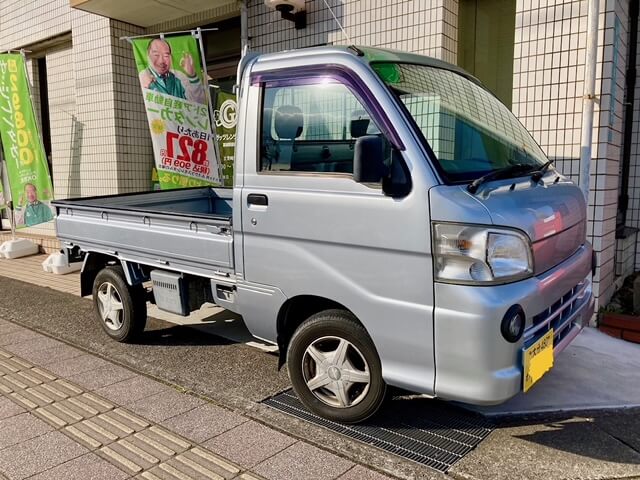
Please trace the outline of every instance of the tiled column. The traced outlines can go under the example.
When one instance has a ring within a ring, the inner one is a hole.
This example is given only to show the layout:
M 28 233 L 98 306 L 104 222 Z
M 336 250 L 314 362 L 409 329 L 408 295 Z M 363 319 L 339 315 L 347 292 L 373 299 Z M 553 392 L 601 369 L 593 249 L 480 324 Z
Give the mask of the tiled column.
M 112 21 L 112 27 L 111 31 L 112 39 L 114 98 L 115 121 L 117 142 L 116 147 L 118 162 L 118 193 L 126 193 L 151 190 L 151 173 L 154 163 L 153 149 L 143 98 L 131 45 L 120 37 L 139 35 L 145 33 L 141 28 L 118 21 Z
M 118 169 L 115 128 L 115 100 L 113 80 L 112 36 L 109 19 L 74 10 L 72 14 L 73 66 L 76 78 L 76 99 L 78 128 L 82 129 L 82 139 L 79 146 L 81 150 L 80 175 L 81 196 L 90 196 L 118 193 Z
M 428 55 L 455 63 L 457 54 L 457 26 L 458 0 L 424 0 L 420 1 L 404 0 L 370 0 L 365 2 L 360 0 L 327 0 L 353 44 L 391 48 Z M 249 2 L 249 32 L 252 50 L 263 52 L 275 52 L 280 50 L 330 44 L 350 44 L 322 0 L 307 0 L 307 28 L 296 31 L 292 22 L 281 19 L 279 13 L 265 7 L 263 1 L 253 0 Z
M 628 52 L 628 0 L 601 0 L 600 33 L 598 56 L 599 60 L 596 88 L 599 101 L 596 111 L 598 115 L 595 122 L 594 151 L 591 169 L 591 187 L 593 193 L 590 199 L 590 228 L 588 233 L 592 236 L 594 247 L 598 253 L 599 272 L 596 278 L 597 295 L 601 298 L 601 305 L 606 305 L 615 289 L 615 252 L 616 244 L 615 235 L 621 165 L 622 159 L 624 97 Z
M 640 34 L 638 37 L 638 47 L 635 65 L 637 69 L 635 86 L 634 103 L 630 108 L 633 108 L 633 119 L 631 141 L 630 173 L 628 194 L 629 196 L 629 207 L 627 213 L 627 226 L 640 228 L 640 69 L 637 68 L 640 66 Z M 635 269 L 640 269 L 640 244 L 635 247 L 636 256 L 635 261 Z
M 73 67 L 73 54 L 72 49 L 70 45 L 46 53 L 48 87 L 50 127 L 51 127 L 52 173 L 55 196 L 59 198 L 65 198 L 76 197 L 80 195 L 79 178 L 82 132 L 76 119 L 75 73 Z
M 73 63 L 76 77 L 77 122 L 83 133 L 79 146 L 81 150 L 80 175 L 81 195 L 86 196 L 110 194 L 144 190 L 150 187 L 151 168 L 153 159 L 142 99 L 130 46 L 118 37 L 143 33 L 142 29 L 116 21 L 75 10 L 72 15 Z

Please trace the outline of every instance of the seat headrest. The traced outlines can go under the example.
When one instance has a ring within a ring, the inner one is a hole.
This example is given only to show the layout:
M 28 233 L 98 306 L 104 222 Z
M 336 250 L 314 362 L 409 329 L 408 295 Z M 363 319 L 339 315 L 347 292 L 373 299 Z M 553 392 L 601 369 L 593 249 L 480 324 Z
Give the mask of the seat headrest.
M 350 133 L 352 138 L 359 138 L 366 135 L 370 123 L 370 119 L 366 111 L 362 110 L 357 110 L 352 113 L 352 118 L 350 124 Z
M 275 119 L 274 123 L 275 131 L 279 139 L 288 139 L 292 140 L 299 137 L 302 133 L 304 125 L 304 117 L 301 109 L 298 107 L 290 105 L 286 105 L 277 108 L 275 112 Z

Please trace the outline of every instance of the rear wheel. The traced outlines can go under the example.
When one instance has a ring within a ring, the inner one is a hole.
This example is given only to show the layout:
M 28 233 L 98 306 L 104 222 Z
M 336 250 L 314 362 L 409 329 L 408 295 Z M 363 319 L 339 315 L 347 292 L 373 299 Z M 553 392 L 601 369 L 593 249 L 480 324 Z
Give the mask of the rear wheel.
M 96 314 L 104 331 L 113 339 L 119 342 L 131 342 L 143 331 L 146 324 L 147 314 L 145 294 L 144 288 L 140 285 L 134 286 L 128 286 L 121 266 L 110 266 L 101 270 L 96 276 L 93 287 L 93 297 Z
M 378 410 L 385 397 L 386 385 L 382 378 L 380 361 L 373 342 L 364 328 L 349 312 L 338 310 L 328 310 L 314 315 L 300 325 L 292 337 L 287 354 L 288 371 L 294 389 L 303 404 L 314 413 L 324 418 L 343 423 L 358 423 L 368 418 Z

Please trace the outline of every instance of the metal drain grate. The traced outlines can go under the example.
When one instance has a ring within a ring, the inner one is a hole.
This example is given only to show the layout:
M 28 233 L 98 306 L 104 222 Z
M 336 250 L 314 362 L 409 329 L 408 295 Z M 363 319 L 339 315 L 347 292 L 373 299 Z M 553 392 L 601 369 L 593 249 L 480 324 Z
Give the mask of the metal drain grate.
M 446 472 L 455 463 L 476 447 L 493 430 L 493 426 L 481 417 L 434 400 L 429 400 L 427 407 L 423 401 L 419 409 L 405 407 L 418 400 L 404 401 L 405 405 L 387 408 L 371 420 L 359 425 L 346 425 L 327 420 L 310 413 L 300 402 L 292 391 L 288 390 L 267 399 L 261 402 L 271 407 L 298 418 L 302 419 L 394 454 L 427 466 L 441 472 Z

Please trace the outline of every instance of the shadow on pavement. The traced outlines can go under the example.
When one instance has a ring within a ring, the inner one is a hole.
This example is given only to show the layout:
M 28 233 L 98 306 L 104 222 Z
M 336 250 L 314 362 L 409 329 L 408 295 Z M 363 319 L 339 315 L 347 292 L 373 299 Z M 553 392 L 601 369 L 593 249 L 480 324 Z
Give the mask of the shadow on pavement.
M 589 458 L 608 462 L 640 465 L 640 452 L 637 445 L 633 445 L 629 437 L 626 441 L 627 432 L 619 431 L 613 434 L 601 426 L 599 419 L 574 418 L 563 422 L 546 423 L 533 432 L 513 436 L 516 438 L 530 442 L 549 448 L 562 451 Z M 636 420 L 636 429 L 639 427 Z
M 230 345 L 234 342 L 216 335 L 199 332 L 192 327 L 182 326 L 172 326 L 174 325 L 147 330 L 134 342 L 138 345 L 157 346 L 165 346 L 169 347 L 178 346 L 203 346 Z

